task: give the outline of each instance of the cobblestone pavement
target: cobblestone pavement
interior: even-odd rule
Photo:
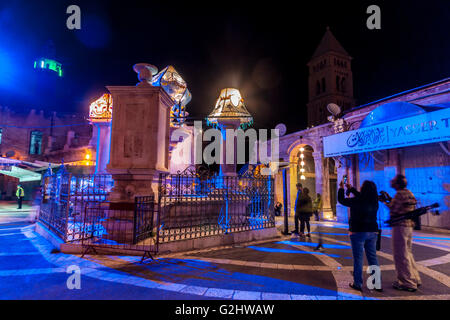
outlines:
[[[155,260],[139,264],[140,256],[101,256],[87,255],[83,259],[76,255],[52,253],[52,246],[35,232],[27,212],[4,212],[0,213],[0,299],[7,299],[247,299],[294,300],[389,299],[450,299],[450,232],[415,232],[413,251],[419,266],[423,284],[416,293],[399,292],[391,288],[391,284],[395,278],[389,230],[383,230],[382,251],[378,254],[382,271],[383,294],[365,288],[362,294],[347,287],[351,280],[352,262],[350,245],[345,225],[331,222],[320,223],[325,245],[325,252],[313,251],[317,241],[317,223],[312,223],[313,233],[312,239],[302,241],[285,237],[269,241],[250,243],[243,245],[161,256]],[[81,268],[81,289],[68,289],[66,283],[69,276],[66,271],[71,264]]]

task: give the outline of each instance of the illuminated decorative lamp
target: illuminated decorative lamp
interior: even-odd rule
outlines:
[[[253,122],[253,118],[245,107],[244,100],[241,95],[238,89],[232,88],[226,88],[221,90],[221,92],[216,102],[216,104],[212,112],[208,115],[207,120],[207,124],[216,127],[220,127],[221,122],[228,121],[239,121],[241,128],[244,129],[250,126]]]
[[[99,174],[106,173],[106,166],[109,161],[110,151],[111,129],[112,113],[113,103],[111,94],[106,93],[90,104],[89,111],[89,120],[97,128],[93,132],[93,136],[90,145],[96,147],[96,162],[95,173]]]
[[[90,104],[89,111],[89,120],[92,122],[110,122],[112,119],[112,98],[110,94],[106,93],[99,98]]]
[[[244,129],[251,125],[253,121],[252,117],[245,107],[244,101],[238,89],[232,88],[226,88],[221,90],[221,92],[212,111],[206,119],[208,125],[221,129],[224,141],[226,137],[226,130],[228,129],[235,130],[239,128]],[[236,175],[236,164],[237,160],[236,151],[236,144],[234,144],[234,160],[232,164],[226,163],[227,156],[226,143],[222,143],[222,154],[223,160],[220,166],[220,175],[224,175],[229,176]]]
[[[173,66],[169,65],[152,77],[152,86],[161,86],[172,99],[174,102],[170,115],[171,119],[171,126],[179,126],[183,124],[187,116],[186,105],[191,101],[192,97],[190,92],[187,87],[187,83],[186,82],[175,69]]]

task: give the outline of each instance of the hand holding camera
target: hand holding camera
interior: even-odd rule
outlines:
[[[379,201],[384,203],[389,202],[393,199],[391,197],[387,192],[383,191],[380,191],[378,199],[379,199]]]

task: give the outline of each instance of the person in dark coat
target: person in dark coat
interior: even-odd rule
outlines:
[[[299,230],[298,232],[299,216],[299,210],[298,212],[299,204],[299,200],[300,200],[303,188],[302,184],[300,183],[298,183],[296,184],[297,192],[295,204],[294,211],[295,212],[294,219],[295,230],[291,233],[295,236],[298,236]]]
[[[311,237],[310,232],[310,218],[313,214],[312,201],[311,197],[309,195],[309,189],[307,188],[303,188],[303,191],[300,196],[297,209],[300,221],[300,236],[304,237],[305,236],[304,232],[305,228],[305,224],[306,225],[308,233],[306,235],[307,237]]]
[[[368,262],[370,266],[379,266],[376,254],[376,247],[378,227],[377,221],[378,199],[377,186],[371,181],[364,181],[360,192],[350,185],[347,185],[347,190],[355,196],[351,198],[345,198],[344,183],[342,180],[338,192],[338,202],[345,206],[350,207],[349,232],[352,248],[354,264],[354,270],[353,272],[354,282],[349,284],[350,287],[358,291],[362,291],[362,286],[363,252],[365,251]],[[376,288],[377,291],[381,291],[381,288]]]

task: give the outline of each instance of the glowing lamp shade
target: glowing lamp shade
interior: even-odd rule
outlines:
[[[187,83],[175,69],[174,67],[169,65],[156,75],[152,79],[152,85],[162,87],[171,98],[174,102],[170,115],[171,117],[171,126],[178,126],[182,125],[185,121],[188,114],[186,110],[186,105],[191,101],[192,97],[190,92],[187,87]]]
[[[219,124],[221,120],[239,120],[241,125],[245,127],[250,125],[253,121],[252,117],[248,111],[245,106],[244,101],[238,89],[232,88],[226,88],[221,90],[221,92],[217,100],[214,108],[207,118],[208,124]]]
[[[89,117],[90,121],[95,122],[110,122],[112,118],[112,98],[110,94],[104,94],[98,99],[90,104],[89,111]]]
[[[305,162],[303,161],[302,160],[300,164],[303,166],[305,165]]]
[[[300,179],[301,177],[301,180],[306,180],[306,177],[303,175],[301,175]]]

